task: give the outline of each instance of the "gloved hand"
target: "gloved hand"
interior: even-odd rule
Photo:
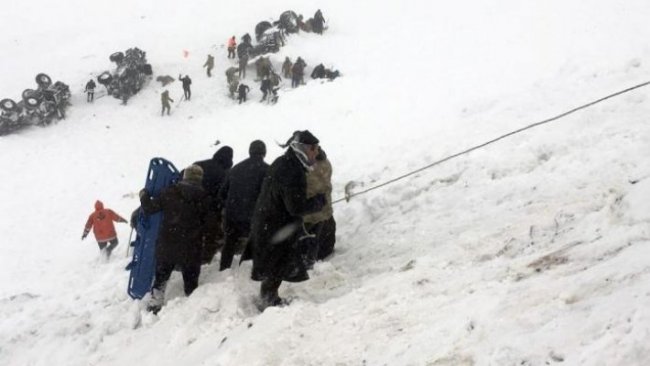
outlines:
[[[81,240],[84,240],[86,238],[87,234],[85,232],[83,235],[82,233]]]

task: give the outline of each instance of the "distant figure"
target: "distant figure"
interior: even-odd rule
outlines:
[[[272,93],[271,81],[268,75],[267,75],[263,77],[263,78],[260,89],[261,90],[263,94],[262,99],[259,101],[262,102],[266,100],[268,95]]]
[[[239,85],[238,68],[234,67],[231,67],[227,69],[225,73],[227,78],[227,82],[230,95],[231,98],[234,98],[234,96],[237,91],[237,89]]]
[[[290,79],[291,77],[291,71],[293,64],[289,57],[286,57],[284,62],[282,66],[282,71],[283,75],[286,79]]]
[[[302,58],[298,57],[292,68],[292,88],[294,88],[303,83],[304,70],[306,66],[306,64]]]
[[[325,20],[322,13],[320,9],[318,9],[315,14],[313,18],[312,24],[313,30],[316,33],[322,35],[324,27]]]
[[[190,86],[192,82],[189,76],[187,74],[185,77],[181,77],[181,75],[179,75],[179,79],[182,83],[182,85],[184,93],[185,100],[189,101],[191,97],[191,93]]]
[[[252,47],[250,35],[246,34],[242,38],[242,42],[237,47],[237,55],[239,59],[239,75],[240,79],[244,79],[246,75],[246,69],[248,62],[249,56],[249,52]]]
[[[165,112],[165,110],[167,111],[167,115],[170,115],[170,110],[171,106],[170,102],[174,103],[174,100],[169,96],[169,92],[170,91],[166,90],[161,94],[161,99],[162,107],[161,116],[163,116]]]
[[[242,102],[246,102],[247,98],[247,94],[250,90],[250,89],[247,85],[243,84],[240,84],[238,88],[238,100],[240,105]]]
[[[207,76],[210,77],[211,77],[211,72],[214,66],[214,58],[212,55],[208,54],[208,56],[207,60],[204,64],[203,67],[207,67]]]
[[[260,57],[255,61],[256,73],[257,79],[260,80],[264,78],[265,76],[269,76],[272,68],[272,65],[269,57]]]
[[[228,54],[228,58],[235,58],[235,51],[237,46],[234,34],[228,41],[227,46]]]
[[[112,251],[118,244],[118,240],[113,222],[119,222],[126,223],[127,221],[110,209],[105,209],[103,203],[98,200],[95,203],[95,210],[88,218],[81,239],[84,240],[92,228],[101,253],[108,259],[110,256]]]
[[[321,79],[325,78],[331,81],[340,76],[340,72],[337,70],[335,71],[325,68],[323,64],[318,64],[313,70],[311,76],[312,79]]]
[[[94,101],[94,90],[96,86],[94,80],[90,79],[87,83],[85,87],[85,91],[87,94],[87,102],[89,102],[89,103]]]

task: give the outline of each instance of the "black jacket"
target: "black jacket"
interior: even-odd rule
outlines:
[[[184,90],[186,90],[190,89],[190,86],[192,82],[188,75],[183,78],[182,79],[179,75],[179,80],[183,81],[182,82],[182,86]]]
[[[263,157],[258,155],[250,157],[234,166],[228,173],[226,179],[219,192],[219,199],[223,203],[225,211],[225,218],[227,221],[250,224],[253,214],[256,202],[261,190],[263,180],[270,166],[264,162]]]
[[[241,96],[245,96],[247,92],[248,93],[250,89],[247,85],[243,84],[240,84],[238,88],[238,94]]]
[[[271,90],[271,80],[268,78],[262,80],[260,90],[263,92],[270,92]]]
[[[233,155],[233,150],[228,146],[223,146],[214,154],[212,159],[195,162],[194,164],[199,165],[203,170],[203,178],[202,183],[203,187],[215,206],[211,207],[211,210],[216,211],[220,211],[220,203],[218,200],[218,193],[226,177],[228,171],[233,165],[232,159]]]
[[[156,248],[156,260],[160,263],[164,263],[193,266],[200,265],[202,249],[202,238],[204,231],[205,219],[207,211],[207,195],[204,189],[199,185],[184,181],[175,185],[165,188],[157,198],[151,198],[148,194],[141,197],[141,207],[147,215],[162,211],[163,217]]]
[[[296,279],[291,277],[296,270],[294,261],[296,249],[295,244],[302,230],[302,215],[320,210],[324,203],[323,197],[318,195],[310,199],[306,199],[306,171],[292,150],[288,149],[286,153],[274,161],[264,179],[261,192],[256,204],[251,224],[250,241],[243,259],[247,259],[248,255],[252,255],[253,261],[252,279],[260,281],[269,278],[280,279],[290,281],[300,281],[308,278]]]

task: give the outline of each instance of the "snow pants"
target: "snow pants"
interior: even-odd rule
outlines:
[[[189,265],[181,266],[181,270],[184,284],[184,292],[188,297],[198,286],[198,281],[201,268],[199,263],[194,265]],[[157,263],[154,283],[153,285],[153,289],[164,293],[166,285],[176,265],[172,263]]]

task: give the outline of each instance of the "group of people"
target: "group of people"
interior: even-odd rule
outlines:
[[[317,138],[308,130],[294,132],[284,145],[285,153],[269,165],[265,162],[266,146],[262,140],[254,140],[249,147],[249,157],[233,166],[233,150],[228,146],[221,147],[211,159],[196,162],[182,171],[179,183],[166,188],[155,198],[143,188],[139,194],[142,212],[147,215],[162,211],[163,217],[156,247],[156,270],[148,310],[157,313],[163,305],[166,284],[173,270],[178,269],[182,272],[185,294],[189,296],[197,287],[202,265],[210,263],[217,252],[221,251],[219,267],[221,271],[231,268],[235,255],[241,254],[241,261],[253,260],[252,280],[261,281],[259,309],[285,304],[278,292],[282,281],[299,282],[309,279],[307,271],[317,261],[328,257],[334,250],[336,224],[333,217],[331,194],[332,167]],[[113,222],[127,222],[121,217],[98,202],[94,213],[89,216],[82,238],[93,228],[101,250],[110,252],[118,244]],[[136,226],[137,209],[132,216],[132,226]]]

